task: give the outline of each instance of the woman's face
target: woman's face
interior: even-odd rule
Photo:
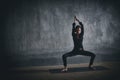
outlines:
[[[76,31],[77,34],[80,34],[81,32],[81,28],[77,28]]]

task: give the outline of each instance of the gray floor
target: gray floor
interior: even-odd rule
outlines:
[[[120,62],[104,62],[102,63],[95,63],[94,65],[97,69],[94,71],[90,70],[87,68],[88,64],[89,63],[75,64],[69,64],[68,67],[68,72],[63,73],[63,72],[59,71],[64,67],[62,65],[50,66],[34,66],[14,68],[10,69],[9,72],[6,73],[4,79],[11,80],[120,80],[119,68]]]
[[[104,53],[96,53],[96,57],[94,63],[94,64],[97,69],[98,70],[92,71],[88,70],[88,68],[87,68],[89,63],[90,57],[83,56],[79,55],[78,56],[70,57],[68,59],[68,63],[69,71],[65,73],[62,73],[60,72],[63,67],[62,58],[61,59],[62,55],[66,52],[58,52],[50,54],[51,53],[43,53],[37,54],[40,52],[29,51],[32,53],[26,52],[21,52],[15,55],[16,54],[9,54],[8,57],[3,57],[4,60],[0,60],[3,62],[0,69],[1,71],[2,76],[0,80],[120,80],[119,75],[120,77],[120,56],[119,52],[114,53],[110,52]],[[7,61],[4,61],[5,60]]]

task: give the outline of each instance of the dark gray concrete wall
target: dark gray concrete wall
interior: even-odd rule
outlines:
[[[15,5],[15,3],[13,3],[14,6],[9,9],[9,12],[5,22],[6,27],[5,32],[6,48],[10,50],[11,51],[21,51],[41,49],[44,50],[53,51],[53,52],[58,50],[60,51],[64,51],[68,49],[72,49],[73,47],[73,42],[71,34],[73,19],[74,15],[75,15],[83,22],[85,29],[84,42],[83,42],[85,49],[89,50],[92,49],[97,49],[105,47],[116,48],[120,48],[116,45],[119,39],[119,33],[120,35],[119,26],[120,26],[119,22],[118,9],[117,11],[114,3],[108,2],[105,3],[105,1],[98,0],[90,2],[89,0],[77,1],[57,1],[51,0],[53,1],[34,1],[30,2],[28,1],[24,1]]]

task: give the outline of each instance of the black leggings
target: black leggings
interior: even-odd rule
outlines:
[[[94,53],[87,51],[82,50],[78,51],[74,51],[74,50],[70,52],[63,55],[62,57],[63,61],[63,64],[66,68],[67,64],[67,57],[76,56],[74,55],[79,55],[90,56],[91,57],[89,65],[92,65],[94,61],[96,55]]]

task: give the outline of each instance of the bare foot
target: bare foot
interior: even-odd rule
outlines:
[[[66,68],[65,68],[61,70],[61,72],[65,72],[69,70]]]
[[[97,69],[93,66],[89,66],[89,69],[91,70],[95,70]]]

